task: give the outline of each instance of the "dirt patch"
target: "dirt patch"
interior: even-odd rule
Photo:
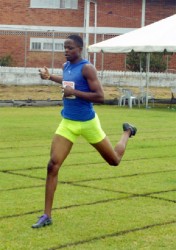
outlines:
[[[57,100],[61,99],[61,90],[60,86],[53,86],[55,85],[49,86],[45,85],[29,86],[24,86],[14,85],[10,86],[4,85],[0,85],[0,100],[29,100],[27,99],[36,100],[45,100],[49,99],[53,100]]]
[[[61,87],[58,85],[45,85],[25,86],[13,85],[9,86],[0,84],[0,100],[29,100],[27,99],[34,100],[61,100],[62,98],[61,91]],[[171,97],[171,93],[170,88],[152,87],[151,86],[150,90],[156,99],[170,99]],[[120,91],[119,91],[118,87],[110,86],[103,86],[106,101],[107,100],[111,100],[118,99],[120,95]],[[129,87],[136,95],[139,93],[139,88],[135,87]],[[128,88],[126,85],[125,88]]]

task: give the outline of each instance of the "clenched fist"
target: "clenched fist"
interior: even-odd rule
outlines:
[[[50,75],[47,67],[45,65],[44,68],[40,69],[39,70],[40,77],[43,79],[48,80],[50,79]]]

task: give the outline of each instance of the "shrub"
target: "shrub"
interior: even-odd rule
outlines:
[[[12,66],[13,60],[11,56],[12,55],[7,55],[0,58],[0,66]]]

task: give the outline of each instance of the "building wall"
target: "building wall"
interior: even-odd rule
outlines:
[[[30,0],[5,0],[7,1],[0,0],[0,24],[9,25],[26,25],[40,27],[38,26],[71,27],[84,27],[84,0],[78,0],[78,10],[62,9],[38,9],[30,8]],[[19,31],[11,32],[0,31],[0,57],[10,54],[12,57],[14,66],[40,67],[44,65],[51,67],[53,56],[51,52],[44,52],[30,51],[30,37],[46,37],[51,36],[51,33],[46,32],[42,33],[29,32],[28,34]],[[136,28],[142,27],[141,26],[142,0],[137,0],[133,1],[129,0],[113,0],[109,1],[103,0],[97,0],[98,11],[97,16],[97,27]],[[176,13],[176,0],[146,0],[146,6],[145,25],[149,24],[172,15]],[[104,69],[109,70],[125,70],[125,55],[112,55],[104,54]],[[54,67],[58,67],[60,68],[64,60],[64,52],[54,52]],[[95,18],[95,11],[94,4],[90,3],[90,26],[94,26]],[[97,34],[97,42],[107,39],[118,34]],[[97,54],[96,59],[96,65],[98,69],[102,69],[102,59],[100,54]],[[58,33],[57,31],[55,38],[59,37],[66,38],[69,32]],[[173,56],[169,66],[171,68],[176,68],[176,60]],[[94,43],[93,35],[90,35],[90,44]],[[93,61],[93,55],[91,55],[89,60]]]
[[[141,23],[141,11],[142,1],[140,0],[133,1],[129,0],[123,0],[125,1],[117,0],[112,0],[110,1],[98,1],[98,26],[121,27],[136,28],[140,27]]]
[[[0,0],[0,23],[3,24],[7,24],[30,25],[34,25],[41,26],[39,25],[48,26],[78,26],[78,27],[83,25],[84,9],[84,1],[79,1],[79,6],[78,10],[54,9],[34,8],[30,8],[30,0],[9,0],[3,1],[5,0]]]
[[[0,0],[0,24],[36,25],[51,26],[69,26],[82,27],[84,20],[84,0],[78,0],[78,10],[62,9],[46,9],[42,8],[40,9],[30,8],[30,0],[5,0]],[[109,1],[105,0],[97,0],[98,10],[98,26],[113,27],[127,27],[136,28],[140,27],[141,23],[141,14],[142,0],[137,0],[133,1],[129,0],[113,0]],[[146,25],[164,18],[171,15],[175,14],[176,10],[176,0],[146,0]],[[90,12],[90,25],[93,25],[94,21],[94,5],[95,4],[91,3]]]

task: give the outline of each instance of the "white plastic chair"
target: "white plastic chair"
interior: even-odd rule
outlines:
[[[119,100],[118,101],[118,105],[121,106],[123,106],[121,105],[125,106],[126,98],[126,97],[123,91],[123,88],[118,88],[118,90],[120,93]]]
[[[146,101],[146,97],[148,100],[152,100],[152,102],[154,107],[154,96],[149,90],[147,94],[147,92],[144,88],[140,88],[140,92],[137,97],[138,99],[138,103],[140,107],[140,103],[144,104]]]
[[[123,106],[122,105],[124,106],[127,100],[129,108],[132,108],[133,103],[135,105],[136,105],[136,101],[139,99],[134,95],[133,96],[133,92],[129,89],[119,89],[121,93],[120,97],[119,98],[119,106]]]
[[[126,97],[126,98],[128,101],[129,108],[132,108],[133,103],[135,105],[136,105],[136,101],[138,100],[136,96],[135,96],[131,90],[127,89],[124,90]]]

